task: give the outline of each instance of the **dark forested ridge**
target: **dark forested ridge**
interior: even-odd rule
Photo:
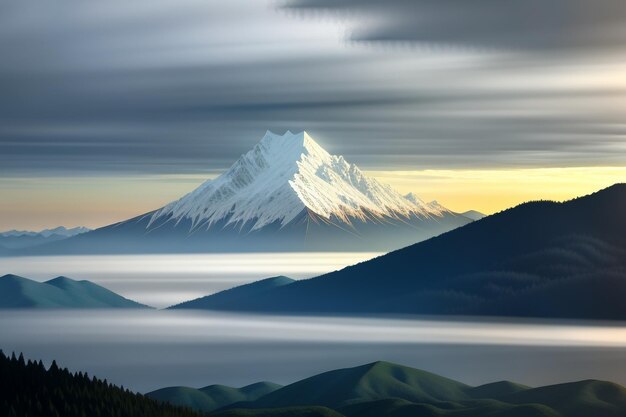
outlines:
[[[562,203],[543,201],[526,203],[480,220],[439,236],[338,271],[266,290],[248,298],[224,305],[197,302],[181,304],[178,308],[203,308],[280,313],[334,314],[339,313],[469,315],[599,319],[626,320],[626,226],[626,184],[618,184],[592,194]]]
[[[42,362],[25,361],[23,355],[8,357],[0,350],[0,415],[7,417],[35,417],[39,416],[66,417],[194,417],[199,415],[191,410],[162,403],[114,385],[81,372],[75,373],[59,368],[55,361],[47,370]]]

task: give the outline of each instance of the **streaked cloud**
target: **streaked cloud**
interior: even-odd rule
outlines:
[[[381,10],[377,2],[339,1],[334,7],[364,10],[376,18],[353,13],[349,18],[335,18],[332,13],[319,16],[277,7],[273,2],[170,0],[100,3],[59,0],[43,4],[34,0],[0,1],[0,84],[0,161],[4,175],[30,175],[71,172],[92,175],[115,173],[196,173],[222,169],[253,144],[265,130],[308,130],[329,148],[370,169],[391,169],[515,165],[614,165],[625,162],[619,151],[624,140],[624,63],[597,50],[597,58],[581,61],[578,56],[538,58],[505,50],[488,49],[387,48],[346,42],[353,27],[384,27],[385,21],[396,28],[426,7],[430,24],[413,26],[432,35],[429,42],[438,43],[442,34],[477,43],[478,37],[465,33],[484,26],[486,39],[502,40],[493,19],[522,39],[535,30],[536,22],[516,18],[516,24],[505,24],[515,10],[526,13],[539,3],[506,2],[507,7],[487,1],[473,2],[471,7],[462,2],[391,1]],[[606,18],[621,20],[621,3],[603,0],[597,8],[619,9]],[[467,14],[467,28],[451,25],[459,13]],[[594,23],[607,14],[596,11],[590,19]],[[329,7],[323,1],[299,4]],[[576,30],[567,21],[562,30]],[[561,0],[548,7],[565,6]],[[481,15],[488,23],[479,26]],[[606,23],[602,32],[614,27]],[[623,33],[619,27],[610,33]]]
[[[511,0],[507,1],[489,0],[389,0],[385,1],[369,0],[291,0],[286,3],[289,8],[307,10],[324,10],[342,14],[356,20],[351,38],[358,41],[389,42],[408,42],[485,49],[510,49],[522,52],[561,53],[576,52],[596,53],[600,51],[615,50],[622,52],[626,39],[626,4],[620,0]]]
[[[45,225],[41,214],[30,213],[32,225],[54,226],[61,217],[77,219],[90,226],[126,214],[124,207],[141,210],[174,194],[176,187],[163,183],[163,198],[156,198],[154,188],[123,179],[180,176],[210,177],[228,167],[240,154],[248,150],[267,130],[308,130],[323,146],[370,171],[473,170],[486,171],[518,169],[626,166],[626,56],[624,3],[618,0],[582,1],[444,1],[293,0],[286,2],[233,0],[228,2],[185,0],[83,2],[75,0],[0,0],[0,174],[3,179],[0,217],[23,227],[27,211],[14,201],[39,201],[63,194],[82,203],[73,206],[86,214],[90,202],[118,208],[108,217],[100,213],[90,221],[76,212],[49,216]],[[101,194],[88,201],[72,184],[77,178],[98,188],[105,181]],[[42,181],[49,188],[25,188],[19,196],[9,192],[27,179],[38,181],[45,178],[66,179],[67,183]],[[122,204],[121,189],[131,190],[144,203]],[[66,210],[64,203],[48,206]],[[420,193],[419,181],[411,189]]]

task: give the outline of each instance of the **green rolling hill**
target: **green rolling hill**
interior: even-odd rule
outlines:
[[[256,401],[254,406],[265,408],[304,405],[319,405],[333,408],[337,408],[348,404],[385,398],[400,398],[414,402],[434,402],[452,400],[463,400],[471,398],[467,392],[470,387],[458,382],[424,371],[385,362],[376,362],[356,367],[336,370],[311,377],[287,386],[263,397]]]
[[[315,406],[306,406],[302,407],[289,407],[277,409],[265,409],[247,410],[243,409],[222,411],[210,414],[211,417],[345,417],[345,416],[334,410],[325,407]]]
[[[234,403],[246,401],[253,401],[282,387],[281,385],[276,384],[269,382],[260,382],[239,388],[236,388],[223,385],[212,385],[198,389],[180,386],[176,387],[168,387],[147,393],[146,396],[161,401],[168,402],[173,405],[185,406],[200,411],[212,411]]]
[[[626,388],[610,382],[589,380],[534,388],[508,381],[500,381],[475,387],[424,371],[387,362],[375,362],[369,364],[322,373],[280,388],[273,386],[270,392],[255,399],[242,401],[237,389],[220,386],[213,386],[199,390],[177,387],[156,391],[146,395],[175,405],[186,406],[199,411],[210,411],[209,416],[224,417],[309,416],[348,417],[587,417],[622,417],[626,415]],[[208,389],[214,390],[208,402],[198,402],[198,393]],[[216,393],[224,393],[218,402]]]
[[[144,395],[136,394],[79,372],[73,374],[59,368],[54,361],[48,370],[39,362],[25,361],[22,356],[9,358],[0,352],[0,410],[10,417],[25,415],[61,415],[65,416],[112,415],[133,417],[162,415],[220,417],[513,417],[624,417],[626,413],[626,388],[610,382],[587,380],[533,388],[507,381],[503,381],[474,387],[424,371],[386,362],[379,362],[326,372],[283,387],[266,381],[241,388],[213,385],[198,390],[184,387],[167,388]]]
[[[519,404],[536,403],[545,405],[557,411],[562,415],[569,417],[606,416],[617,417],[626,415],[626,388],[615,383],[593,380],[585,380],[576,382],[560,384],[520,391],[509,395],[502,396],[501,399],[509,403]]]

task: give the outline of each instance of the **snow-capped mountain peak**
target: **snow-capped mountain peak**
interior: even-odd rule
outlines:
[[[425,203],[424,201],[412,192],[410,192],[404,196],[405,198],[414,204],[419,205],[424,205]]]
[[[349,163],[343,157],[329,154],[307,132],[278,134],[267,131],[264,137],[248,152],[242,155],[230,168],[217,178],[207,181],[195,190],[155,212],[152,216],[148,228],[158,220],[166,219],[177,222],[190,221],[192,230],[207,229],[216,224],[222,224],[252,231],[271,224],[285,226],[307,210],[319,217],[330,221],[334,219],[349,223],[353,219],[366,220],[372,218],[392,218],[416,216],[425,218],[440,216],[442,208],[425,203],[414,195],[404,197],[387,185],[367,176],[355,165]]]

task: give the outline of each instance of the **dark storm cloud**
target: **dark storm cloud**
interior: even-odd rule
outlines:
[[[607,38],[624,33],[613,21],[622,19],[620,4],[602,0],[598,4],[619,9],[609,13],[592,10],[590,20],[583,20],[580,33],[563,22],[549,32],[547,18],[557,11],[553,2],[540,22],[505,24],[510,12],[501,3],[520,10],[519,2],[472,2],[476,10],[463,2],[389,1],[384,12],[373,2],[338,2],[344,7],[375,11],[376,20],[366,17],[354,23],[364,39],[392,39],[508,47],[518,46],[534,50],[565,44],[580,51],[574,58],[534,57],[529,54],[395,50],[344,44],[336,22],[273,9],[262,2],[235,0],[228,2],[184,0],[86,2],[61,0],[43,3],[32,0],[0,0],[0,174],[4,176],[71,173],[89,174],[205,172],[224,168],[261,137],[266,130],[307,130],[332,152],[340,153],[369,169],[498,166],[590,165],[624,163],[624,108],[619,105],[626,87],[600,84],[605,74],[580,66],[582,51],[604,38],[603,46],[619,49],[618,42]],[[561,83],[560,75],[573,69],[592,79],[589,83]],[[411,21],[422,6],[428,11],[429,21],[413,31]],[[533,36],[547,38],[545,43],[532,40]],[[592,26],[602,23],[594,38]],[[613,64],[614,60],[601,54],[601,59]],[[619,74],[611,65],[605,72]]]
[[[286,4],[292,9],[322,9],[332,11],[347,11],[361,13],[368,18],[355,27],[352,39],[367,41],[403,41],[490,48],[516,49],[552,52],[556,50],[563,52],[573,50],[621,49],[626,41],[626,3],[621,0],[424,0],[294,0]]]

